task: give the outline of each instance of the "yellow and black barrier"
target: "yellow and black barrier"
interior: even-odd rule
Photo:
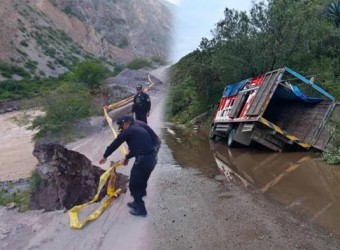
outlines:
[[[274,130],[278,133],[286,137],[287,138],[291,141],[301,146],[302,147],[307,149],[311,147],[312,146],[308,144],[300,141],[297,137],[290,135],[289,135],[279,127],[276,125],[261,117],[259,118],[259,122],[260,122],[270,128]]]

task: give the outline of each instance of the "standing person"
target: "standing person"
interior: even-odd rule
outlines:
[[[136,88],[137,92],[135,96],[134,97],[132,109],[132,113],[135,114],[135,118],[136,120],[140,120],[146,123],[147,123],[147,118],[149,115],[150,110],[151,106],[151,103],[149,95],[144,92],[143,93],[143,89],[141,85],[137,85]]]
[[[109,156],[124,142],[128,143],[129,152],[122,161],[123,165],[127,165],[130,158],[135,157],[135,161],[131,170],[130,177],[129,188],[134,201],[127,204],[131,209],[130,213],[137,216],[146,216],[147,212],[143,198],[146,194],[147,182],[157,162],[157,153],[160,145],[160,141],[158,137],[148,125],[144,123],[140,125],[136,124],[141,122],[135,122],[132,116],[122,116],[117,120],[117,124],[121,132],[117,137],[107,148],[99,162],[100,164],[104,164],[108,156]]]

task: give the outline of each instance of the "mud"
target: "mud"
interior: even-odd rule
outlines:
[[[315,153],[302,152],[274,153],[265,149],[241,148],[228,148],[225,141],[214,142],[210,141],[200,133],[192,129],[183,129],[170,125],[164,130],[166,141],[174,154],[174,158],[184,167],[194,168],[207,177],[212,177],[218,172],[222,173],[227,179],[239,183],[245,187],[249,187],[264,194],[270,201],[278,203],[285,208],[301,217],[306,221],[318,224],[335,234],[340,235],[340,167],[325,164]]]
[[[194,168],[200,171],[199,173],[207,177],[212,178],[219,174],[219,170],[216,166],[215,160],[210,150],[210,146],[206,138],[199,135],[195,129],[183,129],[179,127],[173,126],[173,124],[167,123],[163,130],[163,134],[165,135],[165,140],[167,144],[173,152],[175,160],[183,167]]]
[[[288,209],[305,217],[307,221],[315,222],[327,228],[340,236],[340,167],[325,164],[322,160],[312,153],[303,153],[299,152],[289,153],[276,153],[254,150],[256,149],[230,149],[220,143],[211,143],[213,153],[221,171],[225,173],[231,172],[236,174],[248,184],[266,195],[271,200],[278,202]]]

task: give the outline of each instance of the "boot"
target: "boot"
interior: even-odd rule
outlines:
[[[147,216],[147,211],[145,210],[143,211],[139,208],[133,208],[129,211],[130,213],[131,214],[136,216],[140,216],[144,217]]]
[[[127,205],[129,207],[135,209],[137,208],[136,202],[134,201],[132,202],[128,202]]]
[[[130,214],[137,216],[146,216],[147,214],[147,213],[144,202],[145,201],[141,200],[138,199],[133,202],[135,206],[136,207],[134,207],[130,210]]]

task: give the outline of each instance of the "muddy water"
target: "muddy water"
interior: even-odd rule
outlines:
[[[167,143],[172,150],[175,158],[181,166],[195,168],[203,174],[209,177],[222,173],[229,179],[233,179],[241,183],[246,186],[250,186],[261,192],[271,200],[278,202],[288,209],[303,216],[307,221],[311,221],[321,225],[340,235],[340,166],[332,166],[324,164],[315,154],[302,152],[275,153],[258,149],[248,148],[237,148],[231,149],[227,147],[225,142],[209,142],[206,135],[196,132],[170,127],[164,130],[165,139]]]
[[[195,168],[203,175],[211,178],[221,173],[216,166],[215,160],[210,150],[210,146],[206,138],[206,135],[202,135],[193,130],[190,131],[174,127],[171,124],[164,129],[163,133],[166,142],[169,147],[173,152],[174,157],[177,162],[183,167]]]

